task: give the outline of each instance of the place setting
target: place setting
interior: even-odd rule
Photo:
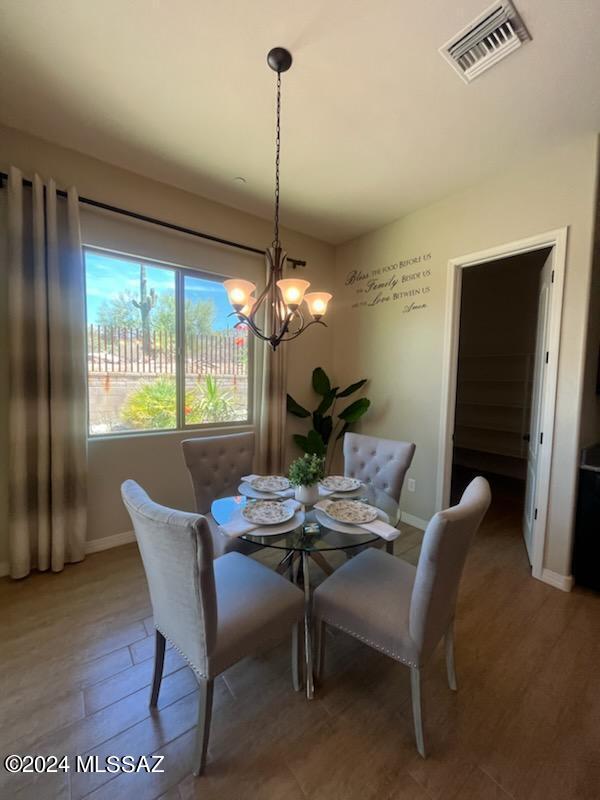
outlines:
[[[303,524],[305,516],[301,504],[292,498],[283,500],[267,499],[250,499],[234,511],[227,523],[220,524],[220,528],[228,537],[235,538],[251,533],[258,536],[278,535],[292,531]]]
[[[238,489],[239,493],[247,498],[260,499],[272,499],[275,497],[284,498],[294,498],[294,490],[288,478],[283,476],[275,475],[269,475],[263,476],[255,474],[251,474],[243,477]]]
[[[373,533],[388,541],[393,541],[400,535],[400,531],[389,523],[389,517],[384,511],[368,504],[362,500],[354,499],[325,499],[320,501],[314,506],[316,519],[320,524],[338,532],[356,534],[366,531]]]

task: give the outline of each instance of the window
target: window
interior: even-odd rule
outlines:
[[[249,421],[250,349],[247,330],[233,327],[227,294],[220,280],[197,272],[85,247],[89,429],[90,436],[145,431],[163,431],[210,425],[241,424]]]

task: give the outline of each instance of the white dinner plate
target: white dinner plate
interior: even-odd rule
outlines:
[[[360,480],[354,478],[343,476],[329,476],[320,481],[320,483],[326,490],[337,493],[353,492],[360,488],[362,484]]]
[[[284,491],[290,488],[290,483],[288,479],[282,476],[272,475],[267,476],[259,476],[249,481],[250,486],[257,491],[262,492],[268,492],[272,493]]]
[[[378,518],[378,513],[377,509],[359,500],[339,499],[341,500],[332,500],[326,503],[321,506],[322,510],[331,518],[341,523],[359,525],[371,522]]]
[[[242,516],[248,521],[260,525],[277,525],[285,522],[291,520],[297,510],[289,504],[272,500],[257,500],[257,501],[246,504],[241,511]]]
[[[368,533],[366,529],[358,525],[341,523],[334,520],[318,508],[315,508],[315,516],[318,522],[326,529],[342,533],[358,535]],[[378,510],[378,519],[389,523],[389,518],[385,512],[381,510]]]
[[[279,524],[266,525],[258,527],[248,532],[248,537],[260,537],[275,536],[290,532],[295,530],[303,525],[305,520],[305,513],[299,510],[294,515],[291,519],[283,523]],[[339,523],[331,523],[336,525]]]

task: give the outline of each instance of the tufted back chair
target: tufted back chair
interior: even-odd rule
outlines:
[[[242,477],[252,472],[255,436],[253,432],[183,440],[182,445],[185,462],[191,476],[195,495],[197,512],[204,515],[210,512],[212,501],[224,496],[236,494]]]
[[[346,433],[343,441],[344,471],[346,476],[359,479],[375,492],[375,504],[387,513],[391,520],[395,520],[398,512],[398,506],[405,476],[414,456],[415,444],[352,433]]]
[[[491,494],[488,482],[482,477],[477,477],[467,487],[457,505],[437,513],[430,521],[425,532],[411,595],[409,628],[411,637],[423,659],[428,656],[447,630],[454,616],[458,589],[469,546],[487,511],[491,501]]]
[[[155,626],[160,633],[172,642],[202,674],[207,674],[209,657],[216,644],[217,610],[211,534],[206,520],[200,516],[164,507],[152,501],[136,482],[127,479],[121,487],[123,501],[131,517],[148,582]]]

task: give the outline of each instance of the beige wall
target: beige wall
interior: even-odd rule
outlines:
[[[416,492],[403,494],[402,510],[427,520],[435,509],[447,263],[449,259],[569,225],[568,257],[565,288],[556,415],[555,455],[552,470],[549,524],[544,566],[562,575],[570,575],[570,552],[582,389],[590,273],[597,152],[597,137],[591,136],[545,153],[535,160],[507,169],[502,175],[446,199],[336,249],[336,309],[334,317],[334,358],[338,378],[343,381],[359,374],[371,379],[366,391],[373,400],[373,408],[361,424],[364,432],[415,441],[418,449],[409,476],[417,480]],[[366,279],[346,286],[351,271],[367,273],[421,255],[420,262],[383,272],[376,279],[382,283],[394,276],[407,276],[429,269],[431,274],[388,288],[357,295],[356,286],[365,285]],[[421,290],[412,297],[370,305],[379,292],[383,297],[412,289]],[[407,310],[411,303],[426,307]],[[506,311],[508,321],[512,310],[509,306]]]
[[[56,179],[59,186],[75,185],[81,195],[219,236],[262,248],[271,242],[272,230],[269,222],[153,181],[0,125],[0,170],[5,172],[10,164],[17,166],[29,177],[33,172]],[[90,525],[88,538],[100,538],[129,530],[131,526],[119,499],[119,484],[124,477],[134,477],[147,486],[160,502],[191,509],[193,505],[191,488],[180,454],[180,433],[97,440],[91,440],[89,448],[89,493]],[[260,281],[264,274],[262,258],[238,251],[208,244],[196,239],[85,208],[82,212],[82,235],[85,243],[100,245],[226,274],[244,274]],[[315,327],[287,347],[290,361],[289,390],[302,402],[310,399],[309,380],[316,359],[327,369],[331,368],[332,330]],[[331,290],[333,281],[334,250],[331,246],[292,231],[283,230],[282,239],[291,256],[306,259],[308,265],[301,275],[323,290]],[[0,562],[6,561],[6,481],[0,481]],[[0,395],[0,408],[5,420],[0,426],[0,449],[5,460],[6,411],[5,395]],[[0,386],[5,392],[6,374],[0,374]],[[0,474],[6,475],[7,466],[5,461],[0,466]],[[0,282],[0,297],[6,297],[5,286]],[[291,420],[290,436],[295,428]],[[2,269],[1,282],[7,271]]]

